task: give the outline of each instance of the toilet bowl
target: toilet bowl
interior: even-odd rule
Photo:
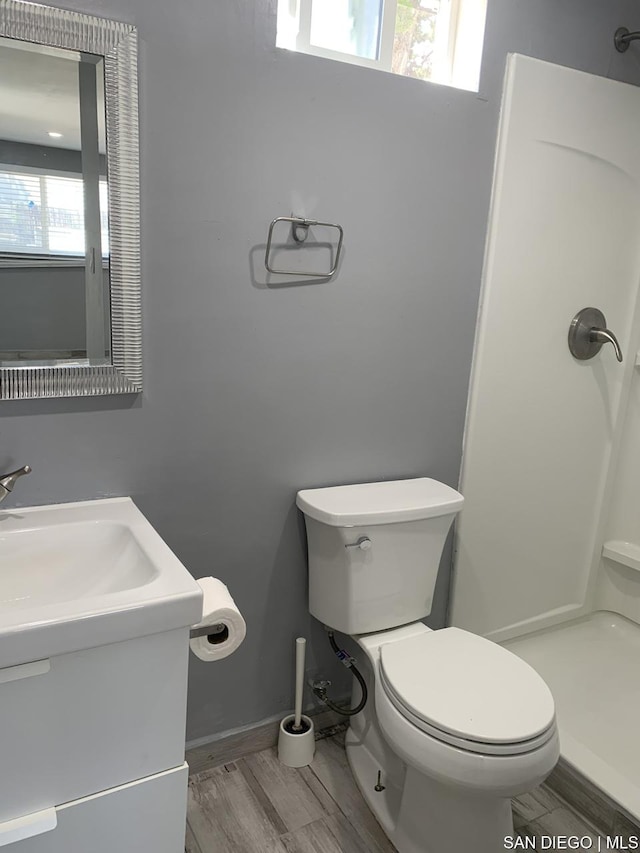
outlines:
[[[430,629],[419,620],[430,612],[437,571],[446,535],[464,499],[455,490],[427,478],[310,490],[298,493],[297,503],[305,514],[308,544],[310,612],[329,627],[350,635],[364,653],[358,657],[369,698],[363,709],[351,718],[345,742],[349,764],[362,794],[399,853],[499,853],[513,832],[510,798],[538,786],[552,770],[560,755],[553,697],[543,679],[521,659],[491,641],[458,628]],[[361,701],[361,687],[354,682],[353,708]]]
[[[504,839],[513,833],[510,798],[533,789],[545,779],[558,761],[559,747],[553,700],[545,682],[524,662],[487,640],[457,629],[430,630],[421,622],[401,628],[352,638],[358,643],[370,700],[363,711],[352,719],[346,738],[347,757],[359,789],[400,853],[460,853],[471,849],[475,853],[496,853],[504,848]],[[471,691],[466,704],[460,697],[467,690]],[[460,660],[459,654],[472,650],[473,654]],[[354,689],[353,702],[359,700],[359,688]]]

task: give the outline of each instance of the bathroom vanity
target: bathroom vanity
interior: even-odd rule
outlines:
[[[189,627],[201,616],[202,596],[200,588],[129,498],[112,499],[0,512],[0,847],[12,853],[179,853],[183,850],[188,769],[184,757]]]

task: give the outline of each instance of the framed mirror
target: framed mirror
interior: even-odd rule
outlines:
[[[0,0],[0,400],[133,393],[142,389],[137,67],[137,39],[134,26],[17,0]]]

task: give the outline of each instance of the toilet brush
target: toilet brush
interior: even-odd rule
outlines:
[[[297,734],[302,732],[303,728],[301,719],[302,713],[303,686],[306,644],[306,638],[300,637],[296,639],[296,660],[295,683],[294,724],[293,722],[292,731]]]
[[[296,657],[295,670],[295,693],[294,714],[286,716],[280,723],[278,746],[278,757],[281,762],[290,767],[300,767],[310,764],[313,759],[315,748],[315,737],[313,721],[307,716],[302,714],[302,707],[306,642],[305,638],[298,637],[295,644]]]

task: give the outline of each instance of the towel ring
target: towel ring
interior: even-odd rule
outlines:
[[[281,216],[273,220],[270,224],[265,254],[265,267],[270,274],[301,276],[319,278],[331,278],[336,272],[339,262],[342,249],[344,233],[341,225],[298,217],[287,217]],[[291,222],[291,231],[294,241],[302,247],[307,239],[309,228],[313,226],[318,226],[336,229],[338,233],[338,241],[333,266],[327,271],[305,271],[276,269],[271,266],[270,259],[274,227],[280,222]]]

